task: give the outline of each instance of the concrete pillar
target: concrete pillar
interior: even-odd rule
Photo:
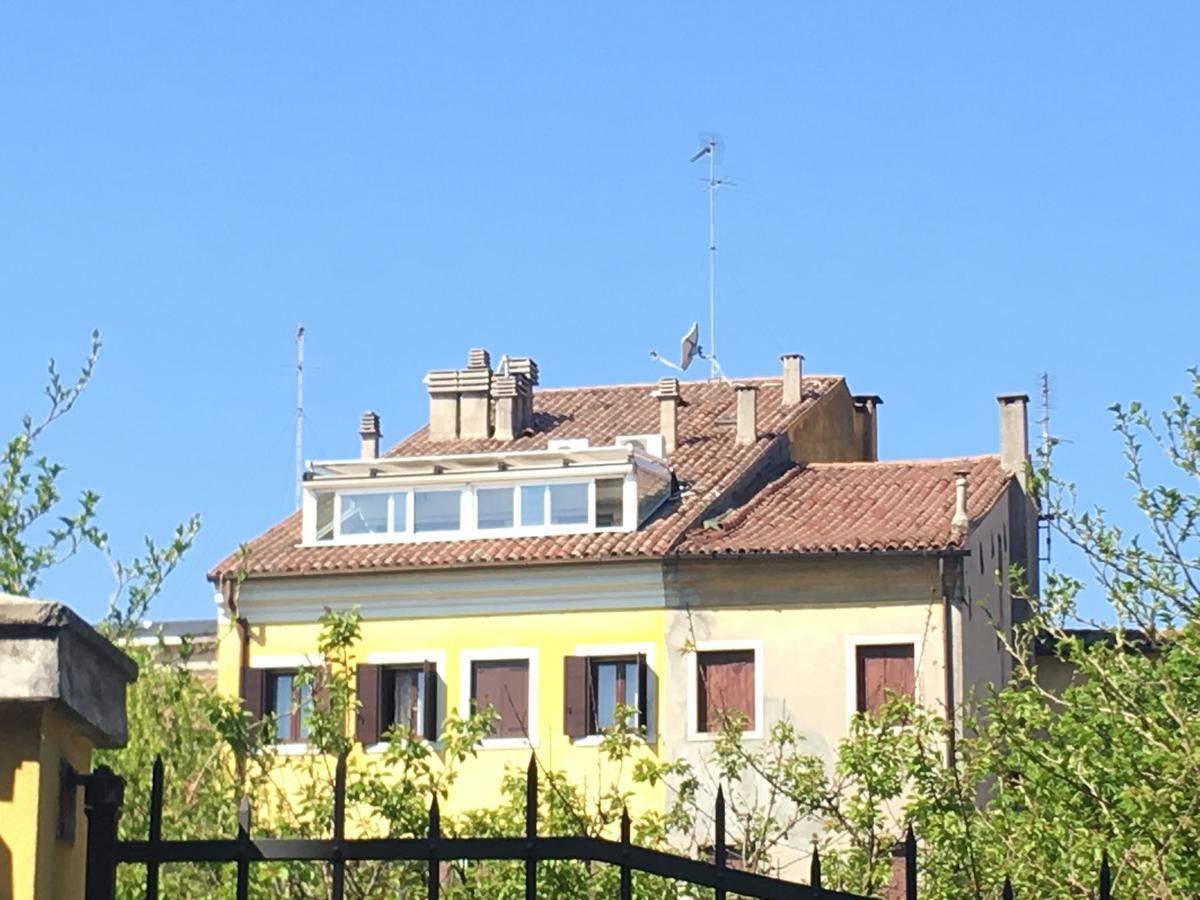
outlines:
[[[677,445],[678,415],[678,408],[681,401],[678,378],[670,377],[664,377],[659,380],[657,388],[652,395],[659,400],[660,426],[660,432],[663,438],[664,452],[668,454],[674,451]]]
[[[803,355],[796,353],[791,353],[781,356],[783,366],[782,405],[787,406],[799,403],[802,398],[802,367]]]
[[[1015,475],[1023,489],[1027,488],[1028,436],[1027,408],[1029,399],[1028,395],[1021,393],[1002,394],[997,397],[1000,410],[1000,459],[1002,467],[1006,472]]]
[[[739,384],[735,386],[736,404],[736,443],[740,445],[754,444],[758,440],[757,423],[757,386],[748,384]]]
[[[360,459],[373,459],[379,457],[379,447],[381,435],[379,415],[372,411],[363,412],[361,419],[359,434],[361,443],[360,448]]]
[[[66,900],[83,897],[87,834],[82,817],[83,800],[80,779],[90,771],[93,748],[123,746],[127,737],[126,686],[137,677],[137,665],[64,605],[0,594],[0,774],[6,783],[0,794],[0,896],[17,900]]]

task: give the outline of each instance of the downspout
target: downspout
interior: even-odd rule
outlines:
[[[942,594],[944,652],[945,694],[945,712],[947,723],[947,764],[952,767],[956,764],[957,736],[955,690],[954,650],[952,606],[950,592],[946,590],[945,557],[938,558],[939,579]]]

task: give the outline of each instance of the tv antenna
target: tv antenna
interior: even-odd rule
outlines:
[[[1048,471],[1051,463],[1051,455],[1053,448],[1058,441],[1052,436],[1050,428],[1051,418],[1051,377],[1047,370],[1040,375],[1041,389],[1041,414],[1039,422],[1041,429],[1041,444],[1039,452],[1039,466]],[[1050,508],[1049,485],[1044,485],[1041,491],[1042,495],[1039,500],[1040,508],[1038,519],[1039,529],[1042,535],[1043,547],[1038,560],[1049,566],[1051,560],[1053,521],[1054,515]]]
[[[717,135],[711,134],[702,139],[702,146],[690,157],[689,162],[696,162],[707,156],[709,167],[706,187],[709,197],[709,344],[706,357],[710,366],[710,380],[716,380],[722,376],[717,357],[716,317],[716,260],[715,199],[717,189],[724,186],[737,186],[734,182],[716,176],[716,167],[717,157],[723,150],[723,144]]]
[[[295,336],[297,352],[296,361],[296,398],[295,451],[295,509],[300,510],[302,501],[302,481],[303,469],[302,446],[303,407],[304,338],[305,330],[302,324],[298,324]]]

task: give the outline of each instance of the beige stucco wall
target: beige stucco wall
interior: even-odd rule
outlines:
[[[788,441],[792,460],[814,462],[857,461],[864,459],[861,433],[856,428],[856,415],[852,398],[846,383],[842,381],[819,398],[788,432]]]

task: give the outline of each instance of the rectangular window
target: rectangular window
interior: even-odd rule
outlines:
[[[545,500],[546,490],[544,485],[526,485],[520,487],[521,519],[521,526],[540,526],[545,524]]]
[[[529,715],[529,659],[514,660],[490,660],[473,662],[471,669],[471,696],[474,710],[482,710],[491,706],[500,717],[493,726],[493,736],[499,738],[527,738]]]
[[[388,667],[383,671],[384,704],[383,715],[384,730],[392,726],[399,726],[409,730],[416,734],[422,734],[424,730],[426,685],[424,668],[420,666]]]
[[[414,530],[419,533],[460,530],[460,502],[461,492],[457,490],[436,490],[434,491],[416,491],[414,501]]]
[[[405,533],[407,530],[407,508],[408,494],[404,492],[399,493],[395,493],[391,495],[392,508],[392,521],[391,530],[395,533]]]
[[[591,659],[592,711],[591,733],[599,734],[617,724],[617,707],[631,707],[633,711],[628,713],[623,724],[626,729],[637,727],[639,702],[638,685],[638,658],[619,659]]]
[[[379,493],[340,494],[341,512],[340,532],[345,535],[351,535],[385,533],[388,529],[388,495]]]
[[[713,733],[721,730],[723,719],[730,716],[740,717],[744,731],[752,731],[755,727],[755,667],[754,650],[701,651],[696,654],[697,676],[697,731],[701,733]]]
[[[555,525],[587,524],[588,520],[588,485],[584,483],[549,485],[550,503],[550,524]]]
[[[487,529],[512,528],[514,521],[514,490],[508,486],[503,488],[480,488],[476,490],[477,510],[477,527],[482,530]]]
[[[300,743],[306,740],[308,732],[308,716],[312,703],[311,685],[307,683],[299,683],[298,672],[291,670],[271,671],[267,676],[266,693],[266,708],[263,712],[275,716],[275,739],[281,743]]]
[[[598,479],[595,483],[595,524],[597,528],[621,527],[623,523],[623,496],[624,480],[620,478]]]
[[[857,681],[857,708],[859,712],[878,713],[887,701],[893,697],[913,697],[915,684],[914,677],[914,644],[890,644],[886,645],[862,645],[857,647],[856,655]]]
[[[334,533],[334,508],[336,495],[332,492],[322,492],[316,494],[316,541],[328,541],[333,539]]]

